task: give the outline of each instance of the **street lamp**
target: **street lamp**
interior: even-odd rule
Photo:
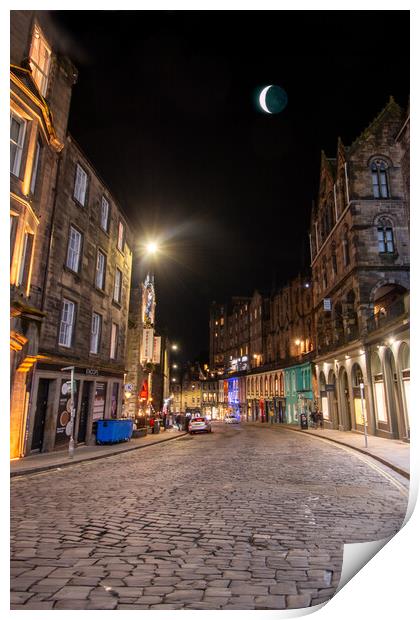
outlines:
[[[177,351],[178,349],[178,345],[176,344],[172,344],[171,348],[173,351]]]

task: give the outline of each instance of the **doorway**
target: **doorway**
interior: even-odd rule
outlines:
[[[35,451],[36,450],[41,452],[43,444],[45,424],[47,410],[49,390],[50,380],[46,379],[40,378],[38,384],[37,396],[33,431],[32,436],[31,450]]]
[[[77,436],[77,443],[81,443],[85,442],[86,438],[87,422],[88,418],[90,401],[91,397],[91,391],[93,382],[89,381],[85,381],[83,384],[82,393],[81,403],[80,408],[78,429]]]

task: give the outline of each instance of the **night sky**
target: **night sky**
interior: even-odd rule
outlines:
[[[126,211],[132,223],[138,248],[134,266],[134,282],[138,282],[147,267],[153,267],[156,281],[158,326],[180,343],[185,357],[192,358],[208,348],[209,306],[212,300],[222,301],[232,295],[251,295],[256,288],[266,293],[309,265],[307,235],[312,200],[316,199],[321,149],[334,158],[338,135],[348,146],[385,106],[390,94],[405,107],[409,96],[409,11],[264,11],[258,12],[108,11],[58,12],[51,14],[63,32],[62,46],[79,69],[79,80],[73,91],[69,129]],[[288,94],[288,105],[281,114],[267,116],[256,106],[258,90],[269,84],[280,85]],[[160,240],[163,250],[152,266],[141,259],[141,243],[152,237]]]

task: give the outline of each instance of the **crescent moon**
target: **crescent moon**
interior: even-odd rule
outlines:
[[[271,87],[273,85],[269,85],[264,88],[261,92],[259,98],[259,102],[262,109],[267,113],[272,114],[272,113],[268,108],[266,104],[266,96],[268,91]]]

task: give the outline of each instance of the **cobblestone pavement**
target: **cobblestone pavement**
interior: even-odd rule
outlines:
[[[186,437],[152,447],[70,467],[11,479],[12,609],[277,609],[307,607],[326,601],[334,594],[340,578],[343,544],[384,538],[398,531],[403,521],[408,499],[375,469],[341,448],[291,432],[247,427],[239,428],[218,424],[211,435]]]

